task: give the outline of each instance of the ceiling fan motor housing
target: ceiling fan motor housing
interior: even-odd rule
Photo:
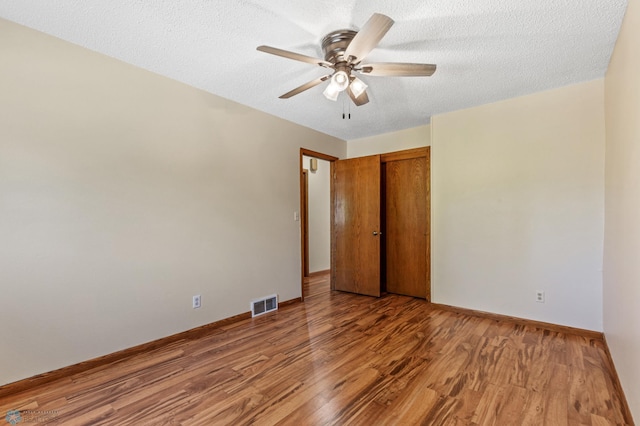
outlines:
[[[344,29],[332,32],[326,35],[322,40],[322,49],[325,56],[324,57],[326,61],[337,65],[346,61],[347,58],[344,58],[344,52],[355,36],[358,32],[351,30]]]

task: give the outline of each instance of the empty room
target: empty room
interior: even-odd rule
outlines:
[[[113,425],[633,425],[640,410],[640,0],[423,2],[386,0],[301,3],[274,1],[123,2],[3,0],[0,4],[0,420],[0,424]]]

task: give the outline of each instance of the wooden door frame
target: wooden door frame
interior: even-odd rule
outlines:
[[[331,178],[333,171],[333,163],[340,158],[304,148],[300,148],[299,161],[299,171],[301,226],[301,278],[300,282],[301,288],[301,299],[303,302],[305,297],[304,290],[304,280],[308,273],[308,229],[305,230],[305,226],[308,226],[308,199],[308,195],[305,189],[305,179],[303,159],[304,156],[324,160],[330,162],[330,203],[331,215],[333,215],[333,183]],[[330,259],[330,266],[334,260]],[[330,235],[330,239],[333,240],[333,235]],[[333,217],[331,221],[333,224]]]
[[[301,198],[301,211],[300,215],[301,223],[301,231],[303,235],[303,278],[309,277],[309,232],[308,199],[308,169],[303,168],[302,172],[303,176],[303,180]]]

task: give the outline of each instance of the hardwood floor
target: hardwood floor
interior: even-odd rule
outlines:
[[[39,420],[39,424],[76,425],[207,425],[278,424],[317,425],[340,424],[371,425],[589,425],[632,424],[626,417],[602,341],[435,309],[422,300],[388,294],[380,299],[329,291],[328,276],[308,280],[305,303],[290,305],[272,314],[224,326],[202,338],[177,342],[159,349],[63,379],[0,400],[2,417],[9,410],[20,410],[23,422]]]
[[[304,292],[305,298],[307,297],[323,295],[327,296],[330,291],[330,285],[329,281],[330,277],[328,270],[327,272],[319,274],[315,274],[309,277],[306,277],[304,281]]]

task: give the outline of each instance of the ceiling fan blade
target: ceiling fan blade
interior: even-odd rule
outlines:
[[[369,102],[369,99],[367,94],[365,90],[360,96],[356,98],[351,89],[351,87],[348,87],[347,91],[349,96],[356,106],[360,106],[365,104]]]
[[[436,65],[432,64],[402,63],[373,63],[371,64],[362,65],[360,71],[365,74],[373,76],[432,76],[436,70]]]
[[[309,89],[318,85],[325,81],[331,77],[330,75],[326,75],[319,78],[306,83],[284,94],[279,97],[281,99],[287,99]]]
[[[257,50],[279,56],[303,62],[330,68],[334,66],[330,63],[321,59],[308,56],[272,47],[263,45],[257,47]]]
[[[362,61],[367,54],[377,46],[377,45],[394,23],[392,19],[385,15],[374,13],[369,19],[362,28],[356,35],[350,43],[344,53],[344,58],[348,60],[352,57],[351,63],[358,63]]]

